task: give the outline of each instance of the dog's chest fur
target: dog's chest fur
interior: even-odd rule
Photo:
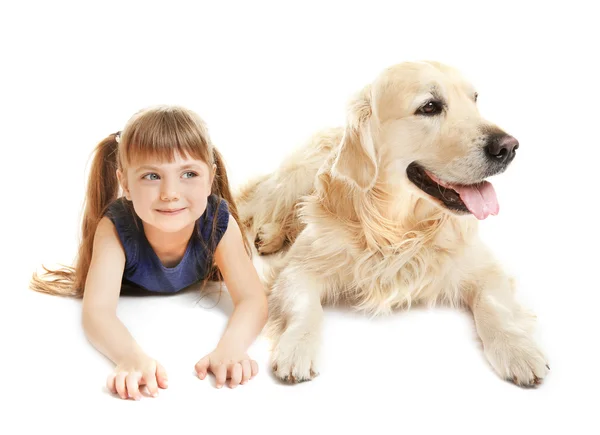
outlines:
[[[453,219],[444,218],[433,223],[431,227],[416,231],[408,231],[391,243],[348,250],[344,268],[340,268],[338,278],[343,282],[348,295],[355,305],[370,312],[384,312],[399,308],[407,307],[416,302],[428,304],[443,302],[455,305],[460,303],[460,284],[465,272],[458,265],[463,264],[464,251],[468,245],[464,240],[470,236],[470,228],[462,228],[464,224]]]

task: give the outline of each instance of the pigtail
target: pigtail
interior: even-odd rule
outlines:
[[[108,136],[97,145],[88,180],[81,231],[81,239],[75,267],[66,266],[58,270],[50,270],[43,266],[46,271],[41,279],[35,272],[29,287],[36,291],[53,295],[82,297],[87,276],[92,256],[93,243],[97,227],[109,204],[118,197],[119,185],[116,173],[118,165],[118,133]]]
[[[213,192],[218,194],[221,198],[225,199],[228,204],[230,212],[234,219],[239,223],[239,215],[236,204],[229,185],[229,182],[225,166],[222,156],[216,148],[213,148],[214,157],[216,168],[215,182],[213,184]],[[241,230],[246,250],[249,256],[251,254],[251,249],[241,224],[239,229]],[[218,192],[214,192],[215,188]]]
[[[213,147],[213,152],[214,162],[216,166],[216,170],[215,179],[212,186],[212,191],[211,193],[223,199],[227,202],[230,213],[235,220],[239,223],[239,216],[236,204],[232,195],[226,170],[222,155],[217,149]],[[208,280],[215,281],[222,281],[222,276],[216,265],[214,265],[208,275]],[[245,231],[242,225],[239,225],[246,251],[250,257],[252,254],[251,248],[246,236]],[[213,237],[217,226],[217,221],[218,213],[214,213],[213,222]]]

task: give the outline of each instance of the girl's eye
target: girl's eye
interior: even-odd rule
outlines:
[[[145,175],[141,178],[148,180],[158,180],[159,178],[159,176],[155,173],[150,173]]]
[[[198,175],[194,172],[188,171],[183,174],[184,178],[192,178],[197,176]]]

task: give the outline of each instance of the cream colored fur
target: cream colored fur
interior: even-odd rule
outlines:
[[[486,356],[494,370],[503,378],[524,386],[537,385],[548,373],[546,358],[532,337],[534,317],[517,304],[511,279],[478,236],[478,221],[471,215],[461,215],[451,212],[411,183],[405,171],[410,162],[418,161],[444,181],[467,184],[477,182],[489,175],[482,149],[487,129],[500,129],[480,116],[475,101],[473,88],[456,70],[435,62],[401,63],[386,69],[350,102],[346,126],[319,132],[287,158],[275,172],[255,179],[243,187],[237,196],[240,219],[256,242],[257,248],[271,266],[265,280],[270,293],[270,317],[268,329],[274,340],[272,365],[277,377],[293,383],[316,377],[323,316],[322,304],[343,302],[372,314],[386,313],[412,305],[442,303],[470,308]],[[416,116],[415,112],[433,89],[447,101],[447,111],[439,117]]]

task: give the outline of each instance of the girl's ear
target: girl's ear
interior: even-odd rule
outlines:
[[[130,193],[127,184],[127,179],[124,173],[119,169],[117,169],[116,174],[117,172],[117,177],[120,185],[127,200],[131,201]]]

